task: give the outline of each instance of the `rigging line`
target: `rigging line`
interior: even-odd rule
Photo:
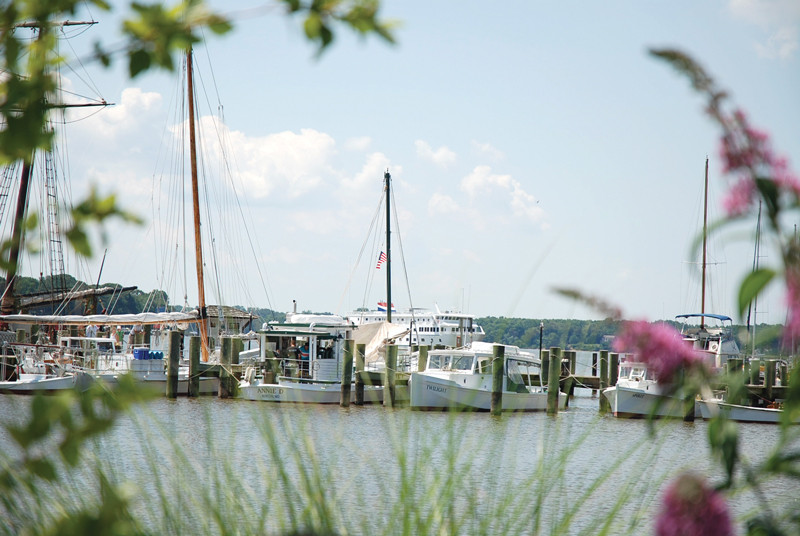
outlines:
[[[399,224],[399,213],[396,206],[395,196],[391,195],[392,207],[394,211],[395,217],[394,221],[395,225],[397,238],[406,285],[411,315],[411,325],[412,329],[417,335],[419,338],[418,328],[416,325],[415,315],[408,277],[407,266],[405,261],[403,248]],[[394,191],[393,183],[390,186],[392,195]],[[391,306],[391,304],[387,304],[387,308]]]
[[[335,313],[337,315],[346,296],[354,275],[356,271],[365,249],[372,233],[372,231],[378,217],[382,203],[383,196],[382,195],[374,214],[368,231],[358,256],[351,272],[343,293],[336,308]]]
[[[80,74],[75,71],[68,62],[63,64],[72,72],[85,84],[95,91],[97,97],[99,97],[102,101],[102,96],[99,90],[94,82],[88,74],[86,68],[83,63],[77,55],[74,49],[65,34],[62,26],[60,30],[62,35],[65,35],[65,39],[67,44],[83,70],[87,75],[89,82],[83,79]]]
[[[90,118],[104,110],[104,107],[102,107],[83,117],[82,118],[69,121],[64,120],[63,122],[59,123],[60,124],[65,125],[70,124],[77,123]]]
[[[211,72],[212,83],[214,88],[218,103],[221,103],[221,101],[215,76],[213,68],[213,64],[210,59],[209,46],[204,47],[206,53],[210,72]],[[205,42],[205,36],[204,29],[201,25],[200,32],[202,37],[202,41]]]
[[[384,243],[384,236],[383,232],[385,211],[381,210],[378,216],[378,222],[374,230],[372,249],[370,257],[373,260],[377,259],[378,251],[382,250]],[[376,277],[378,269],[371,269],[369,265],[367,267],[367,275],[365,289],[362,304],[362,308],[367,308],[367,301],[368,297],[371,293],[371,289]],[[386,199],[386,193],[382,190],[380,207],[383,207],[383,202],[389,202]]]

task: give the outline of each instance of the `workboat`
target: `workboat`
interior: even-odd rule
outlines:
[[[412,373],[409,382],[411,409],[428,410],[460,409],[489,411],[491,406],[492,382],[492,363],[494,348],[501,345],[474,341],[469,347],[447,350],[434,350],[429,352],[425,371]],[[515,346],[504,345],[504,369],[502,391],[502,411],[545,411],[547,407],[547,388],[541,385],[533,385],[530,379],[532,374],[539,374],[541,362],[532,354],[521,351]],[[562,409],[566,406],[567,395],[559,392],[557,405]]]
[[[635,418],[645,418],[650,416],[684,418],[687,412],[684,411],[684,402],[678,393],[671,393],[671,387],[659,383],[654,370],[645,363],[631,362],[622,362],[620,366],[619,376],[616,385],[603,390],[602,394],[609,400],[614,417]]]
[[[779,407],[761,407],[730,404],[718,399],[706,399],[696,402],[702,418],[708,420],[720,414],[724,415],[727,419],[739,422],[762,423],[767,423],[776,424],[782,421],[784,411]],[[792,421],[795,424],[800,424],[800,415]]]
[[[683,322],[681,332],[683,339],[702,355],[707,364],[711,367],[717,369],[722,369],[729,359],[741,357],[740,350],[733,334],[732,320],[729,316],[708,313],[681,314],[676,317],[678,322]],[[699,326],[690,322],[696,319],[700,319]],[[715,321],[714,325],[709,323]]]
[[[356,337],[357,328],[340,316],[287,313],[286,323],[267,323],[259,333],[259,353],[258,357],[241,359],[241,363],[246,366],[243,378],[239,384],[238,397],[248,400],[293,403],[339,404],[341,393],[342,368],[346,339],[352,339],[356,344],[362,341]],[[379,403],[383,401],[383,387],[365,385],[364,390],[364,403]],[[396,400],[408,399],[407,390],[398,385]],[[363,343],[375,353],[375,344]],[[351,400],[355,398],[355,388],[351,385]],[[376,337],[383,337],[383,332]]]

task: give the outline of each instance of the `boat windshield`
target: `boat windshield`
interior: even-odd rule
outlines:
[[[451,370],[471,371],[472,367],[472,364],[474,360],[474,356],[462,355],[460,356],[452,356],[451,361]]]
[[[449,356],[438,355],[436,354],[429,355],[428,364],[427,369],[441,369],[446,362]]]
[[[626,379],[630,377],[631,372],[631,368],[629,367],[623,367],[620,369],[619,378],[621,378]]]
[[[524,385],[523,379],[521,374],[520,367],[523,366],[527,370],[526,364],[518,361],[509,359],[507,362],[507,374],[509,379],[516,384]]]

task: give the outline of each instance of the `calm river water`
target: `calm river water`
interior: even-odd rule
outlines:
[[[134,511],[160,531],[170,531],[158,501],[173,501],[187,525],[215,533],[209,504],[226,505],[229,524],[237,516],[258,524],[259,508],[271,504],[264,528],[278,530],[290,523],[292,508],[302,508],[322,497],[337,532],[402,533],[409,514],[397,505],[430,513],[435,527],[448,512],[436,514],[437,503],[451,497],[459,524],[453,528],[459,533],[498,532],[534,533],[538,519],[545,534],[578,505],[566,534],[593,533],[609,514],[615,517],[612,533],[649,533],[662,490],[671,477],[683,470],[693,470],[719,483],[722,474],[710,459],[707,443],[708,424],[703,421],[658,423],[652,435],[646,422],[598,415],[598,397],[580,389],[566,411],[553,418],[540,413],[509,415],[427,413],[378,407],[298,406],[206,398],[156,399],[123,419],[91,449],[96,463],[102,463],[117,481],[135,484]],[[765,457],[780,435],[778,426],[743,424],[739,426],[742,456],[753,464]],[[778,511],[793,503],[797,511],[800,486],[796,481],[772,480],[765,489]],[[0,395],[0,421],[17,422],[27,414],[32,398]],[[753,493],[745,492],[728,499],[733,513],[740,517],[759,509]],[[14,456],[7,433],[0,431],[0,448]],[[578,363],[587,368],[592,354],[580,352]],[[91,481],[89,466],[74,479]]]

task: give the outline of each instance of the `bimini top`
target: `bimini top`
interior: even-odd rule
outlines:
[[[732,322],[732,320],[729,316],[715,314],[705,313],[706,314],[699,313],[694,314],[687,314],[677,315],[676,318],[704,317],[713,318],[722,321],[728,321]]]

